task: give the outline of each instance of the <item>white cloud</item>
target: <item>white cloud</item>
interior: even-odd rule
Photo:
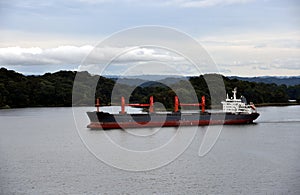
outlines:
[[[279,59],[275,59],[272,61],[271,68],[280,69],[287,69],[296,71],[298,70],[299,72],[300,68],[300,56],[297,58],[293,58]]]
[[[161,49],[149,47],[129,47],[125,48],[95,48],[84,62],[78,69],[82,71],[88,71],[95,74],[114,74],[121,75],[126,73],[131,75],[144,74],[186,74],[191,74],[191,72],[187,61],[182,57],[174,53]]]
[[[294,32],[278,33],[271,32],[273,33],[266,33],[262,32],[258,33],[251,33],[237,34],[233,33],[228,35],[220,35],[208,36],[199,38],[199,39],[203,44],[207,44],[211,46],[244,46],[256,48],[282,48],[280,49],[287,48],[300,48],[300,34],[299,30]]]
[[[113,64],[121,64],[134,62],[138,62],[157,61],[162,62],[177,63],[185,61],[183,58],[177,55],[161,50],[149,48],[113,48],[109,47],[103,48],[95,48],[89,45],[83,46],[59,46],[59,47],[43,49],[38,47],[25,48],[19,47],[14,47],[0,48],[0,65],[38,65],[61,64],[80,64],[85,59],[84,64],[100,64],[109,61],[113,59]]]
[[[84,46],[80,47],[70,46],[60,46],[56,48],[41,49],[43,48],[35,47],[28,48],[14,47],[0,48],[0,65],[38,65],[61,64],[77,64],[81,62],[81,60],[94,48],[91,46]]]
[[[199,38],[199,42],[203,44],[222,71],[222,68],[230,69],[231,73],[227,72],[223,72],[224,74],[229,75],[254,76],[275,75],[279,76],[300,75],[300,68],[299,64],[300,60],[300,32],[290,32],[288,33],[254,33],[242,34],[218,35]]]
[[[184,58],[172,53],[161,50],[149,48],[135,48],[137,49],[130,50],[122,55],[117,59],[117,62],[121,62],[121,63],[129,61],[135,61],[139,62],[148,61],[170,62],[171,63],[181,63],[185,61]]]
[[[30,74],[38,69],[42,70],[41,73],[54,69],[49,66],[58,67],[60,69],[77,67],[76,69],[80,71],[88,71],[94,74],[106,74],[117,75],[128,74],[135,75],[140,73],[147,74],[154,74],[193,75],[194,70],[184,58],[176,54],[166,50],[154,48],[136,47],[130,48],[132,47],[119,48],[113,47],[95,48],[89,45],[79,47],[77,46],[62,46],[44,49],[37,47],[26,48],[18,47],[12,47],[0,48],[0,65],[7,67],[21,66]]]
[[[202,44],[219,67],[220,73],[227,75],[253,76],[254,75],[280,75],[284,76],[293,75],[300,75],[300,32],[278,33],[261,33],[255,32],[255,33],[222,35],[224,34],[216,34],[196,39]],[[85,61],[84,65],[80,66],[78,70],[92,70],[99,71],[99,65],[105,63],[119,53],[119,56],[114,60],[112,68],[109,70],[112,75],[115,70],[121,72],[129,68],[129,64],[134,65],[138,65],[154,61],[172,65],[183,74],[190,75],[197,71],[193,70],[188,64],[183,57],[162,49],[144,48],[117,47],[95,48],[90,44],[86,44],[79,46],[83,42],[80,38],[74,41],[65,42],[70,44],[59,46],[59,40],[52,45],[54,38],[47,42],[36,42],[33,47],[27,47],[26,43],[25,45],[10,47],[8,43],[0,45],[0,65],[5,66],[26,65],[23,67],[28,67],[34,65],[38,65],[42,68],[48,65],[59,65],[57,69],[69,68],[64,65],[73,65],[78,67],[86,56],[91,55]],[[189,48],[186,43],[177,41],[176,44]],[[190,53],[197,54],[200,52],[191,48]],[[40,41],[46,38],[41,36]],[[12,45],[17,44],[15,41]],[[38,47],[39,43],[42,46]],[[168,40],[171,42],[175,40]]]

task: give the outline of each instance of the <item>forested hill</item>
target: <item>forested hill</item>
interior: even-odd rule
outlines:
[[[0,108],[36,107],[61,106],[72,106],[72,96],[73,84],[76,74],[80,75],[79,84],[80,89],[73,93],[77,93],[73,103],[77,106],[82,106],[87,105],[94,101],[95,97],[99,97],[102,105],[110,105],[111,102],[119,103],[119,98],[115,99],[111,99],[111,93],[116,82],[112,79],[91,75],[87,72],[61,71],[54,73],[49,73],[39,76],[25,76],[14,71],[0,68]],[[252,82],[235,79],[231,79],[222,76],[226,87],[226,91],[231,92],[234,87],[238,87],[239,95],[243,94],[248,100],[257,104],[264,103],[287,103],[290,98],[300,102],[300,84],[291,86]],[[144,103],[148,102],[149,96],[154,95],[155,101],[163,103],[168,109],[172,108],[175,93],[171,89],[178,89],[183,97],[189,97],[190,93],[186,89],[186,81],[179,79],[178,82],[169,85],[170,87],[158,82],[147,85],[142,85],[136,88],[131,94],[127,94],[131,86],[122,83],[119,89],[120,94],[130,95],[130,102],[137,102]],[[203,76],[189,78],[190,83],[192,84],[199,99],[202,95],[206,96],[208,105],[211,105],[209,92]],[[97,83],[96,94],[91,96],[92,87],[91,83]],[[205,76],[217,77],[221,76],[212,74]],[[212,104],[219,104],[219,102],[215,102]]]
[[[228,78],[232,79],[236,79],[245,81],[256,82],[260,82],[270,84],[274,83],[278,85],[284,85],[282,84],[289,86],[299,85],[300,83],[300,76],[282,77],[267,76],[261,77],[243,77],[231,76]]]

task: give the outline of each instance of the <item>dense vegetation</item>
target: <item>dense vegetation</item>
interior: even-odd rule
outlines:
[[[180,80],[168,86],[158,82],[152,82],[148,85],[134,87],[124,84],[120,84],[116,85],[116,81],[95,75],[91,75],[87,72],[78,72],[76,76],[76,72],[72,71],[61,71],[54,73],[49,73],[39,76],[26,76],[4,68],[0,68],[0,108],[36,107],[41,106],[72,106],[72,94],[76,94],[73,98],[73,105],[79,106],[84,105],[90,105],[94,103],[95,97],[99,97],[102,105],[119,104],[121,95],[129,97],[130,102],[135,103],[147,103],[151,95],[154,95],[155,101],[163,103],[165,107],[169,109],[173,107],[173,98],[175,93],[172,89],[176,90],[176,93],[186,98],[185,102],[189,102],[190,94],[188,90],[188,84],[191,83],[199,99],[202,95],[206,96],[208,105],[213,104],[219,104],[219,102],[211,102],[210,98],[210,94],[203,76],[189,78],[189,82],[184,80]],[[225,91],[230,92],[234,87],[238,87],[239,95],[243,94],[247,99],[257,104],[266,103],[287,103],[289,99],[294,99],[300,102],[300,84],[291,86],[242,81],[237,79],[230,79],[226,77],[222,77],[227,90]],[[73,86],[75,75],[78,81],[73,91]],[[96,93],[93,93],[94,88],[93,83],[97,83],[96,89]],[[209,75],[212,78],[221,76],[219,75]],[[112,96],[112,90],[118,94]]]

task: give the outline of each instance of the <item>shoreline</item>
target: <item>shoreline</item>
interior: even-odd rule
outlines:
[[[284,103],[265,103],[255,104],[256,107],[263,107],[272,106],[276,107],[285,106],[289,106],[300,105],[300,103],[294,102],[296,103],[291,103],[288,102]]]

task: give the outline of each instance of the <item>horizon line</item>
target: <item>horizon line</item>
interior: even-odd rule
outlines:
[[[55,73],[62,71],[82,72],[87,72],[92,75],[96,75],[106,77],[121,77],[119,78],[125,77],[129,77],[148,76],[156,76],[183,77],[197,77],[203,75],[214,74],[221,75],[227,77],[235,77],[246,78],[265,77],[272,77],[283,78],[300,77],[300,75],[292,75],[288,76],[284,75],[270,75],[252,76],[248,76],[232,75],[228,75],[221,73],[212,72],[210,73],[206,73],[198,75],[185,75],[167,74],[148,74],[130,75],[126,75],[108,74],[95,74],[91,73],[88,71],[81,71],[69,69],[61,69],[54,71],[47,71],[39,73],[27,73],[19,71],[13,69],[9,69],[5,67],[1,67],[1,69],[3,68],[7,70],[16,72],[25,76],[40,76],[44,75],[48,73],[52,74]]]

